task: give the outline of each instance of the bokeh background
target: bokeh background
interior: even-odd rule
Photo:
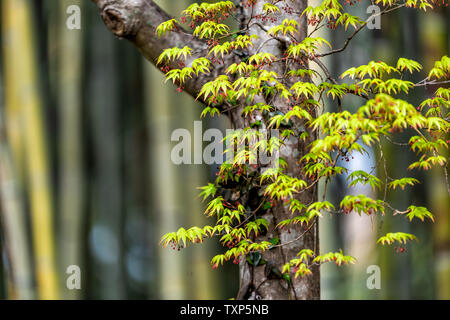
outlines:
[[[171,134],[174,129],[185,128],[193,133],[194,121],[199,120],[202,106],[169,84],[165,84],[159,71],[143,59],[132,45],[113,36],[105,27],[94,4],[87,0],[0,0],[0,299],[227,299],[234,296],[238,288],[238,269],[233,264],[212,271],[208,260],[221,249],[215,241],[180,251],[162,248],[157,244],[163,234],[185,226],[206,224],[202,213],[205,205],[197,198],[198,188],[213,179],[218,168],[204,165],[173,165],[170,160]],[[411,173],[423,182],[416,188],[388,194],[388,198],[395,207],[404,208],[411,204],[429,207],[436,216],[436,223],[410,223],[405,219],[388,215],[376,220],[354,214],[343,216],[326,216],[321,221],[321,248],[328,251],[342,249],[358,259],[358,264],[348,267],[322,266],[322,299],[450,299],[450,229],[449,200],[441,167],[426,173]],[[382,18],[380,30],[365,30],[357,36],[347,50],[325,61],[335,75],[339,75],[347,68],[375,60],[395,63],[399,56],[417,60],[427,69],[450,50],[450,9],[445,5],[425,14],[410,9],[400,10]],[[387,173],[393,177],[403,176],[415,156],[399,145],[386,144]],[[421,241],[407,246],[407,252],[398,253],[391,247],[375,246],[376,237],[391,230],[415,233]],[[343,178],[334,182],[327,195],[330,201],[337,202],[350,192],[374,194],[360,186],[349,191]],[[67,290],[67,268],[70,264],[81,267],[82,290]],[[370,290],[366,287],[367,269],[371,265],[381,266],[381,290]],[[70,30],[66,27],[67,9],[72,4],[81,8],[81,30]],[[374,167],[379,156],[374,149],[368,157],[356,157],[349,165],[353,169]],[[176,16],[192,2],[187,0],[166,1],[160,0],[159,4]],[[435,88],[423,88],[406,97],[412,103],[423,101]],[[229,124],[226,118],[203,120],[203,128],[227,128]],[[345,32],[322,33],[338,48],[345,41]],[[363,0],[350,10],[366,19],[370,1]],[[360,101],[349,100],[347,108],[355,111]],[[406,133],[397,140],[401,143],[409,140]],[[331,103],[327,109],[335,112]]]

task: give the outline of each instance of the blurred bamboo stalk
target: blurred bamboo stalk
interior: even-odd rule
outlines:
[[[435,213],[436,223],[432,225],[433,247],[435,264],[434,269],[435,275],[436,299],[450,300],[450,208],[450,198],[447,192],[446,176],[442,171],[448,169],[448,167],[437,167],[433,169],[432,187],[427,190],[431,205],[431,212]],[[446,38],[441,40],[439,49],[435,52],[448,52],[450,45],[450,20],[444,11],[441,12],[440,21],[446,26],[437,25],[432,30],[446,30]],[[429,44],[433,31],[429,31],[429,34],[425,34],[423,43]],[[440,57],[434,56],[430,58],[429,64],[431,65]],[[447,150],[446,158],[450,157],[450,152]],[[436,18],[433,23],[440,23]],[[432,48],[432,46],[426,46],[422,45],[425,48]]]
[[[90,34],[85,45],[90,48],[86,60],[87,67],[85,77],[87,91],[86,96],[89,124],[89,133],[91,148],[88,152],[91,162],[86,164],[89,174],[86,178],[90,183],[91,192],[89,193],[91,228],[89,236],[89,241],[92,257],[92,263],[90,267],[92,271],[93,281],[90,285],[92,289],[88,294],[95,297],[99,296],[103,299],[124,299],[127,293],[125,288],[123,232],[124,224],[124,207],[122,169],[123,163],[122,152],[123,144],[120,96],[123,92],[120,87],[120,78],[123,74],[118,49],[119,41],[109,35],[107,30],[95,11],[85,13],[83,17],[88,21],[88,29]]]
[[[2,259],[2,261],[0,264],[0,300],[6,300],[7,298],[7,292],[6,294],[7,289],[6,287],[8,282],[7,277],[5,274],[5,268],[7,261],[6,259]],[[3,243],[4,242],[3,237],[0,237],[0,256],[4,258],[5,256],[6,258],[6,253],[2,253],[7,250],[5,250]],[[2,228],[1,219],[0,220],[0,228]],[[1,207],[0,210],[1,212]]]
[[[77,5],[82,8],[82,1],[64,0],[55,4],[59,12],[57,21],[59,25],[57,54],[58,62],[57,66],[58,100],[60,128],[59,150],[60,168],[60,195],[59,207],[61,216],[59,230],[60,256],[60,271],[62,275],[68,266],[73,265],[83,266],[83,261],[81,249],[82,243],[82,229],[83,214],[82,210],[83,198],[83,181],[81,116],[82,100],[82,72],[83,68],[82,49],[82,32],[78,30],[70,30],[64,26],[67,18],[67,8],[71,5]],[[61,281],[62,298],[73,299],[79,298],[80,290],[65,290],[65,281]]]
[[[1,220],[4,233],[4,247],[9,263],[8,286],[8,298],[13,299],[23,299],[27,300],[33,298],[33,275],[30,258],[31,256],[31,250],[28,244],[26,225],[25,213],[23,209],[21,194],[19,192],[18,182],[14,174],[16,171],[13,165],[3,128],[3,115],[0,109],[0,206]]]
[[[432,179],[433,187],[428,190],[429,197],[431,200],[431,211],[435,214],[436,222],[432,227],[432,234],[434,254],[435,290],[436,299],[450,300],[450,252],[448,244],[450,243],[450,237],[449,233],[450,227],[450,203],[445,183],[442,179],[446,179],[442,173],[443,168],[435,168],[432,173],[433,177]]]
[[[178,208],[177,213],[181,215],[184,220],[184,225],[193,226],[200,226],[206,224],[205,218],[202,214],[205,208],[198,196],[199,192],[197,188],[206,184],[206,177],[207,167],[202,165],[194,165],[192,166],[176,166],[175,184],[171,187],[175,189],[176,194],[176,198],[181,200],[178,204]],[[210,248],[213,243],[198,245],[187,249],[188,257],[184,257],[189,264],[185,269],[185,274],[189,271],[187,284],[189,289],[187,299],[211,299],[214,295],[214,277],[217,273],[212,270],[209,264],[209,261],[212,255]],[[195,103],[187,94],[183,93],[170,94],[169,109],[173,118],[171,127],[188,128],[191,132],[191,136],[194,137],[194,121],[199,121],[202,107],[199,103]],[[194,1],[190,0],[180,0],[171,4],[170,12],[178,15],[190,5]],[[167,137],[167,143],[172,146],[169,134]],[[187,216],[186,208],[190,208]],[[183,109],[179,110],[181,105],[183,105]],[[174,91],[174,87],[168,90]]]
[[[154,198],[153,209],[151,222],[157,226],[152,228],[158,233],[154,236],[158,242],[163,233],[170,232],[179,228],[183,222],[178,209],[181,204],[176,195],[176,189],[184,186],[177,186],[176,171],[175,165],[170,160],[170,128],[173,120],[170,108],[174,88],[170,86],[163,86],[161,73],[148,63],[145,63],[144,86],[152,89],[146,91],[145,101],[147,109],[149,135],[152,139],[149,146],[149,152],[152,163],[149,167],[151,192]],[[157,246],[158,275],[156,283],[159,299],[186,299],[186,284],[183,272],[183,264],[186,260],[182,252],[174,252],[170,249]],[[161,1],[157,4],[172,13],[173,4]]]
[[[44,129],[42,115],[42,106],[37,79],[36,51],[33,43],[32,2],[25,0],[2,0],[2,17],[4,37],[4,57],[5,73],[7,78],[5,95],[8,127],[10,123],[8,116],[19,117],[23,137],[18,134],[9,134],[11,145],[15,146],[16,140],[23,138],[23,152],[16,146],[15,154],[24,156],[25,167],[32,219],[32,228],[38,295],[39,299],[58,299],[58,287],[55,263],[51,190],[48,167],[47,148],[44,136]],[[11,125],[15,125],[14,118]]]
[[[194,121],[199,119],[200,111],[192,100],[185,95],[175,93],[175,86],[163,86],[163,78],[160,72],[145,62],[145,87],[150,87],[146,95],[147,114],[149,134],[153,141],[150,145],[150,157],[153,161],[150,170],[150,183],[155,201],[154,206],[155,218],[150,220],[157,225],[151,229],[158,231],[155,238],[159,239],[164,233],[176,230],[183,225],[203,225],[202,214],[203,209],[200,200],[195,198],[198,194],[196,187],[202,185],[202,177],[205,167],[198,165],[187,167],[176,166],[170,161],[171,147],[171,130],[178,127],[185,128],[193,128]],[[158,294],[160,299],[209,299],[213,297],[214,277],[208,264],[209,258],[209,251],[198,247],[188,248],[180,252],[159,246],[157,251],[158,255]],[[178,14],[190,4],[192,0],[183,0],[171,3],[160,1],[157,3],[170,13]],[[183,109],[179,110],[182,103]]]
[[[161,76],[148,62],[145,66],[145,73],[146,87],[150,87],[153,89],[148,91],[146,99],[149,134],[152,138],[152,142],[149,149],[150,155],[153,160],[150,169],[150,176],[151,192],[155,200],[153,207],[154,219],[151,221],[156,223],[156,227],[151,228],[157,232],[156,238],[160,238],[164,232],[170,232],[178,229],[181,225],[180,218],[177,214],[177,199],[175,194],[176,182],[174,167],[170,160],[170,133],[168,129],[170,123],[169,100],[171,87],[158,88],[158,93],[154,91],[155,87],[162,82]],[[158,296],[159,299],[185,299],[186,297],[184,277],[182,273],[183,265],[183,259],[179,251],[175,253],[167,248],[163,248],[159,246],[157,250],[158,258],[158,276],[157,280]]]
[[[213,254],[211,249],[213,245],[212,241],[207,244],[203,244],[200,246],[191,246],[192,253],[190,256],[190,265],[192,269],[192,279],[189,285],[194,289],[190,294],[189,299],[201,300],[210,299],[219,299],[218,291],[213,288],[217,286],[217,272],[211,269],[209,262]],[[205,208],[198,196],[199,190],[196,188],[207,184],[205,171],[208,169],[203,166],[196,165],[189,168],[179,168],[180,172],[180,180],[177,184],[180,191],[179,197],[184,197],[185,203],[189,204],[191,214],[188,218],[188,226],[199,226],[206,225],[207,220],[203,214]],[[188,101],[186,108],[187,115],[183,119],[183,128],[192,128],[194,121],[198,121],[200,117],[199,106],[194,103],[190,98],[184,94],[179,97],[180,104],[171,104],[176,107],[183,103],[182,101]],[[194,132],[191,132],[192,137]]]

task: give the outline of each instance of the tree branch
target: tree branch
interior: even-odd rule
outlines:
[[[112,33],[118,37],[126,39],[133,43],[146,59],[156,65],[156,62],[161,53],[168,48],[189,46],[192,50],[192,56],[187,58],[186,66],[190,66],[193,60],[200,57],[206,57],[208,48],[207,43],[196,38],[191,34],[179,27],[160,39],[156,33],[156,28],[162,23],[173,18],[151,0],[92,0],[100,10],[101,16],[105,24]],[[198,77],[191,79],[187,79],[182,88],[191,95],[196,98],[203,84],[216,78],[218,74],[224,73],[223,69],[230,63],[226,63],[219,66],[212,66],[211,73],[199,75]],[[179,68],[178,62],[172,62],[168,67],[175,68]],[[231,60],[232,56],[227,59]]]
[[[373,19],[378,16],[380,16],[403,7],[406,6],[406,2],[402,4],[391,8],[386,8],[385,10],[378,13],[373,14],[350,35],[346,40],[344,44],[341,48],[333,50],[330,51],[322,54],[318,54],[317,57],[324,57],[333,54],[341,52],[345,50],[352,39]]]

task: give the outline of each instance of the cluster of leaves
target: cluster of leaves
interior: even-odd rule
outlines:
[[[242,116],[259,129],[283,129],[280,138],[273,137],[268,141],[257,140],[258,134],[246,127],[240,135],[225,138],[243,143],[257,139],[256,147],[273,154],[289,141],[303,141],[306,151],[298,161],[301,171],[299,175],[290,175],[286,161],[280,157],[278,167],[267,168],[259,164],[249,165],[248,160],[255,160],[251,148],[244,148],[232,159],[221,166],[216,181],[202,188],[201,196],[208,201],[205,215],[215,218],[215,224],[187,229],[182,228],[163,237],[162,244],[185,247],[189,243],[202,243],[205,238],[218,237],[227,250],[211,259],[214,268],[230,260],[236,263],[256,254],[285,244],[274,241],[261,241],[260,236],[276,229],[302,227],[307,231],[323,213],[354,213],[372,215],[385,215],[387,210],[392,210],[394,214],[405,214],[408,219],[435,219],[426,208],[411,206],[405,211],[394,210],[385,200],[371,198],[365,195],[349,195],[342,199],[338,209],[326,200],[303,204],[297,195],[325,180],[325,185],[334,177],[346,174],[350,187],[367,184],[374,190],[395,190],[420,183],[417,179],[407,177],[382,181],[375,173],[361,170],[350,172],[337,164],[339,159],[349,160],[356,153],[367,153],[367,148],[381,147],[382,138],[390,139],[397,132],[412,133],[408,147],[418,155],[418,161],[409,165],[408,170],[444,167],[448,160],[443,154],[448,147],[449,115],[450,89],[439,87],[432,97],[415,106],[397,96],[428,83],[436,84],[448,82],[450,75],[450,59],[446,56],[436,63],[420,84],[406,80],[411,73],[422,72],[422,64],[402,57],[393,65],[380,61],[370,61],[365,65],[351,68],[342,73],[340,83],[332,78],[319,62],[319,70],[311,68],[309,62],[317,60],[323,47],[332,47],[326,39],[309,35],[299,42],[295,40],[300,31],[300,25],[296,19],[286,19],[265,31],[265,37],[288,42],[285,52],[278,56],[255,48],[262,40],[244,30],[233,32],[217,18],[232,14],[237,9],[231,0],[212,3],[192,4],[184,13],[193,23],[193,35],[208,42],[208,50],[203,57],[191,60],[192,48],[168,48],[159,57],[158,64],[181,62],[184,67],[167,71],[166,78],[181,86],[189,79],[211,73],[220,60],[234,54],[242,58],[230,64],[215,79],[204,84],[197,96],[207,105],[201,116],[221,114],[224,105],[240,108]],[[367,23],[345,12],[339,0],[323,0],[319,6],[306,8],[304,12],[311,26],[328,25],[359,28]],[[305,276],[311,273],[311,265],[333,261],[338,265],[355,263],[355,259],[340,252],[330,252],[321,255],[311,249],[302,249],[297,257],[283,266],[282,273]],[[376,0],[388,9],[406,6],[425,10],[433,7],[433,2],[425,0]],[[241,198],[225,199],[222,191],[230,189],[241,196],[256,189],[260,204],[255,207],[241,205]],[[292,216],[272,226],[264,213],[281,206],[288,209]],[[417,239],[414,235],[399,232],[386,234],[377,241],[383,245]],[[342,108],[341,103],[345,96],[357,96],[366,101],[354,114]],[[262,15],[277,15],[282,11],[275,1],[265,1]],[[157,32],[161,37],[177,28],[178,21],[170,20],[157,27]],[[322,112],[325,96],[340,104],[340,112]],[[281,62],[289,67],[284,74],[279,74],[275,66]],[[252,264],[265,263],[260,259],[251,259]],[[236,51],[249,53],[240,56]],[[280,108],[280,101],[288,108]]]
[[[282,267],[282,273],[287,274],[293,273],[297,279],[298,275],[302,277],[313,273],[310,269],[311,265],[316,264],[321,264],[329,262],[334,262],[338,266],[352,264],[356,263],[356,259],[351,256],[347,256],[343,254],[342,249],[338,252],[330,252],[323,255],[315,255],[314,251],[309,249],[303,249],[297,254],[297,258],[291,260]]]

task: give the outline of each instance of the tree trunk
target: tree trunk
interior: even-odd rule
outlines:
[[[266,240],[277,237],[282,245],[263,253],[263,258],[268,262],[266,265],[253,267],[243,260],[240,266],[240,288],[237,299],[320,299],[320,277],[318,265],[311,266],[312,275],[291,280],[290,284],[285,280],[275,276],[284,264],[294,258],[299,251],[305,248],[312,249],[319,253],[318,223],[317,219],[306,229],[297,225],[287,229],[274,228],[280,221],[291,217],[290,211],[280,202],[263,216],[269,223],[269,231],[257,240]],[[187,61],[187,66],[194,59],[206,55],[207,45],[181,29],[172,32],[164,38],[158,38],[155,32],[157,25],[171,18],[151,0],[93,0],[99,8],[105,24],[116,36],[130,40],[148,60],[154,63],[164,49],[177,46],[182,47],[186,45],[193,49],[193,55]],[[286,38],[271,39],[265,32],[277,22],[257,22],[250,27],[249,33],[258,35],[258,40],[248,54],[251,55],[257,52],[268,52],[280,57],[292,39]],[[299,160],[306,152],[306,147],[311,141],[300,142],[296,139],[292,139],[280,150],[281,155],[289,165],[287,174],[306,180],[302,175]],[[283,1],[277,4],[283,12],[278,15],[278,23],[285,19],[296,19],[302,28],[294,40],[301,42],[307,34],[307,21],[301,14],[307,5],[307,1]],[[198,93],[205,82],[213,80],[229,65],[237,60],[236,56],[230,55],[225,58],[225,63],[216,67],[210,74],[186,81],[184,89],[196,98]],[[241,21],[241,29],[245,28],[250,17],[261,13],[263,3],[259,2],[254,8],[246,9],[238,7],[239,20]],[[313,187],[298,194],[296,198],[306,205],[317,201],[317,188]],[[236,129],[243,128],[249,125],[241,115],[242,107],[232,110],[230,116],[232,124]],[[287,112],[290,106],[279,97],[269,103],[279,110]],[[285,66],[280,64],[274,71],[283,74],[288,71]],[[294,127],[301,127],[301,122],[294,123]],[[313,133],[309,132],[311,140],[316,137]],[[292,66],[288,68],[297,69],[301,66]],[[294,78],[291,84],[299,80]],[[288,7],[293,10],[282,10]],[[267,103],[267,101],[254,101]]]

